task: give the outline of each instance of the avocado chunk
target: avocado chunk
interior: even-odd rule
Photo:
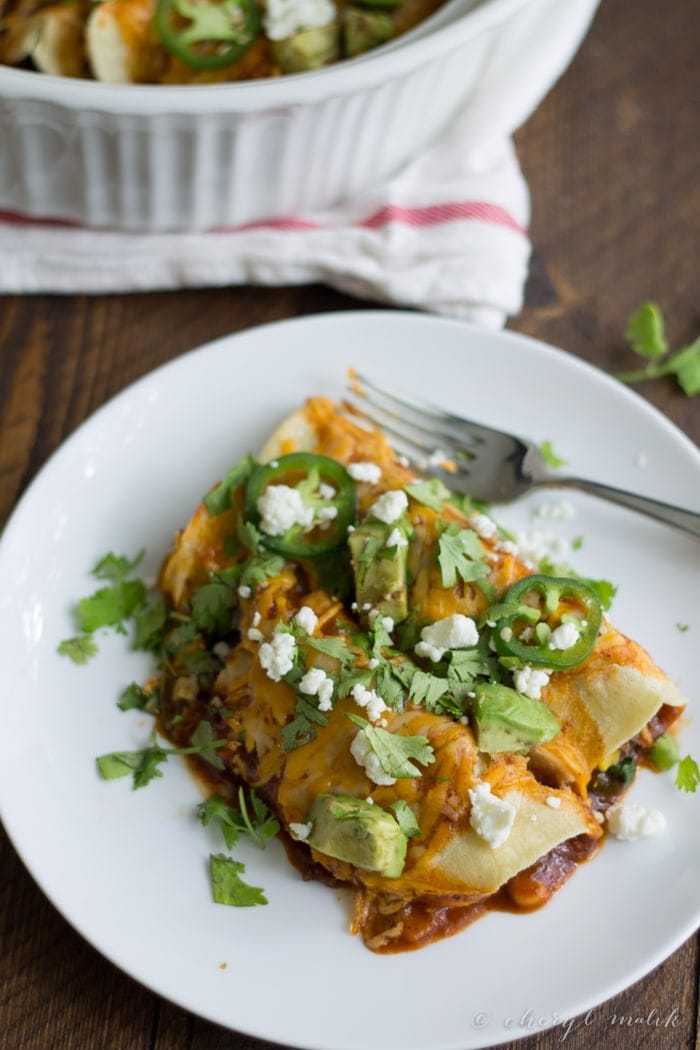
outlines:
[[[376,871],[388,878],[397,878],[403,869],[407,844],[406,836],[392,815],[378,806],[365,800],[344,795],[322,794],[315,798],[308,817],[313,827],[306,842],[320,852],[365,870]]]
[[[343,17],[343,35],[345,52],[348,57],[356,56],[374,48],[385,42],[393,36],[394,28],[391,16],[383,11],[372,11],[350,6],[345,9]]]
[[[382,616],[390,616],[397,624],[408,616],[408,591],[406,573],[408,544],[387,546],[387,542],[396,527],[373,521],[358,525],[348,538],[355,582],[356,601],[360,612],[375,610]]]
[[[505,752],[526,753],[532,748],[554,738],[560,729],[557,719],[542,701],[529,698],[508,687],[490,682],[477,687],[472,707],[478,748],[490,754]]]
[[[336,21],[326,25],[301,31],[283,39],[271,42],[274,57],[284,73],[303,72],[320,68],[340,58],[340,26]]]

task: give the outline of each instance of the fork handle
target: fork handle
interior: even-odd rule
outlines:
[[[578,489],[627,507],[684,530],[696,536],[700,536],[700,513],[642,496],[586,479],[573,477],[567,478],[563,477],[552,481],[556,487],[569,487]]]

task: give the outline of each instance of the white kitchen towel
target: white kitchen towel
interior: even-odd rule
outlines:
[[[500,326],[521,308],[530,252],[528,191],[510,137],[565,69],[587,29],[599,0],[539,0],[538,18],[531,18],[528,5],[514,18],[510,33],[494,47],[487,69],[462,112],[424,152],[386,182],[329,209],[207,232],[137,233],[83,228],[65,223],[30,219],[0,212],[0,293],[102,293],[250,284],[285,285],[320,281],[362,298],[451,315],[491,326]],[[541,19],[546,15],[548,31],[543,37]]]
[[[249,284],[286,285],[319,281],[363,298],[448,314],[499,327],[520,308],[530,249],[528,236],[529,194],[509,139],[477,155],[467,155],[461,147],[457,125],[387,184],[378,186],[352,201],[323,212],[198,233],[142,234],[84,228],[0,214],[0,292],[100,293]]]

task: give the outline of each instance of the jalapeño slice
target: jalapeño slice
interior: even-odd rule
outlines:
[[[251,46],[260,32],[262,16],[255,0],[158,0],[155,15],[155,27],[162,43],[169,52],[192,69],[205,71],[225,68],[239,59]]]
[[[314,559],[328,554],[346,543],[348,526],[354,524],[356,509],[356,494],[355,483],[342,465],[329,457],[311,453],[298,452],[282,456],[257,468],[249,478],[246,489],[246,517],[262,530],[265,548],[289,558]],[[266,527],[260,507],[268,490],[276,486],[285,487],[295,493],[294,502],[303,509],[305,521],[297,521],[280,534]],[[281,490],[282,496],[289,500],[292,493]]]
[[[530,665],[558,669],[572,668],[583,662],[593,649],[601,623],[602,611],[597,595],[589,585],[578,579],[553,577],[535,574],[521,578],[508,589],[499,603],[492,638],[497,652],[503,656],[514,657]]]

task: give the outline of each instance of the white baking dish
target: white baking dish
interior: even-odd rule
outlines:
[[[154,231],[234,226],[303,215],[349,198],[394,173],[466,107],[465,149],[495,134],[509,133],[525,119],[569,61],[585,32],[599,0],[452,0],[432,18],[393,45],[318,71],[272,79],[226,84],[188,86],[112,85],[0,67],[0,209],[31,217],[49,217],[87,225]]]

